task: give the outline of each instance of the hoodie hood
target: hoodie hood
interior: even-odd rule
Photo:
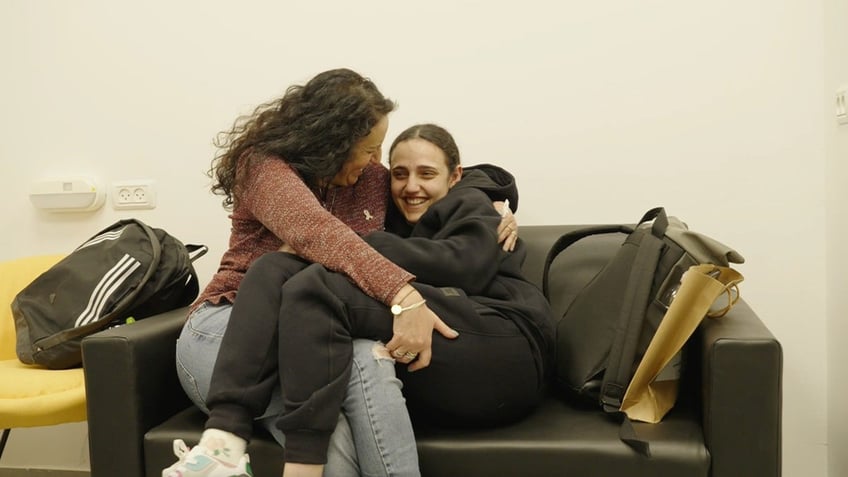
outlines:
[[[494,201],[500,201],[509,200],[510,209],[513,213],[517,212],[518,206],[518,191],[514,176],[503,168],[489,164],[480,164],[472,166],[463,169],[463,178],[453,187],[469,187],[478,189],[486,193],[489,198]]]

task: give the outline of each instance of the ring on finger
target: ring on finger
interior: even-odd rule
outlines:
[[[398,349],[396,349],[392,354],[397,358],[401,358],[405,356],[403,352],[402,352]]]
[[[406,358],[411,360],[416,358],[418,354],[419,353],[410,352],[406,352],[403,356]]]

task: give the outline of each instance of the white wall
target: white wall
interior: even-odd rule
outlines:
[[[238,115],[328,67],[349,66],[370,76],[401,107],[391,118],[390,138],[412,122],[437,121],[455,133],[467,163],[494,162],[515,172],[522,192],[518,218],[521,224],[632,222],[651,206],[662,205],[697,229],[737,248],[745,256],[743,293],[784,346],[784,476],[827,476],[827,331],[845,332],[843,325],[826,328],[825,290],[841,294],[825,276],[826,219],[845,215],[824,207],[838,201],[825,190],[846,183],[831,114],[833,77],[825,67],[838,60],[823,34],[826,13],[845,10],[839,0],[719,0],[708,2],[660,0],[588,2],[431,1],[421,5],[394,1],[256,2],[152,2],[6,0],[0,3],[0,161],[6,187],[0,259],[35,253],[67,251],[104,226],[128,215],[107,207],[90,214],[52,215],[36,211],[27,200],[28,185],[37,179],[90,173],[105,182],[138,178],[156,180],[159,207],[132,214],[187,241],[208,243],[212,250],[197,266],[204,280],[211,275],[226,242],[228,224],[218,198],[208,194],[205,173],[214,150],[210,141]],[[12,443],[2,466],[34,465],[42,461]],[[845,444],[845,420],[831,425],[830,439]],[[57,431],[33,430],[42,442],[55,438]],[[830,362],[844,362],[845,352],[834,351]],[[831,34],[845,24],[829,19]],[[844,34],[834,33],[827,40],[845,42]],[[76,427],[76,439],[82,447],[85,434]]]

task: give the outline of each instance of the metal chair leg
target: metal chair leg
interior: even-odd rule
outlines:
[[[11,429],[4,429],[2,435],[2,437],[0,437],[0,460],[2,457],[2,455],[8,439]]]

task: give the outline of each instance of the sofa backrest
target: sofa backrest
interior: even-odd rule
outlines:
[[[519,237],[523,241],[527,248],[527,257],[522,268],[525,277],[542,289],[542,275],[544,267],[544,262],[549,250],[554,243],[562,234],[581,227],[574,225],[526,225],[524,226],[519,226]]]

